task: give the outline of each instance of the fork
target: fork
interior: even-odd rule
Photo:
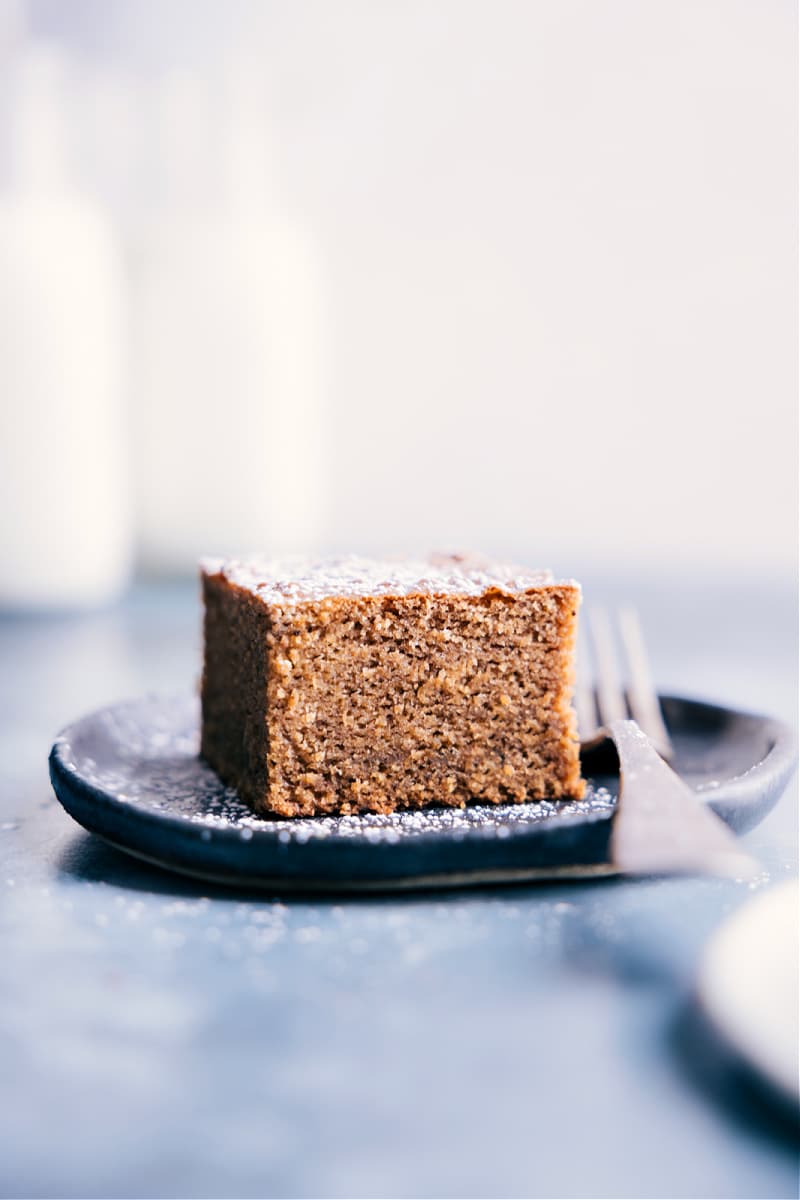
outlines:
[[[606,736],[605,731],[614,722],[632,717],[653,743],[663,759],[672,759],[674,751],[653,683],[640,620],[635,609],[626,606],[617,611],[617,627],[627,669],[627,688],[622,683],[623,673],[618,666],[614,635],[608,613],[602,607],[588,610],[588,647],[582,647],[578,660],[579,669],[576,690],[576,704],[582,747],[596,744]],[[595,686],[591,686],[585,650],[590,648],[595,668]]]
[[[675,755],[652,680],[641,625],[634,609],[624,608],[617,615],[617,627],[626,662],[627,688],[622,685],[611,621],[604,609],[589,610],[587,635],[579,657],[575,697],[582,751],[593,748],[609,736],[616,748],[620,767],[619,794],[611,832],[610,853],[611,863],[625,874],[696,873],[752,878],[758,864],[740,848],[732,832],[664,760]],[[592,688],[585,654],[586,644],[590,645],[596,683]]]

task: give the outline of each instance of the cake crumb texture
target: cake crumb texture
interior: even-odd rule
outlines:
[[[488,565],[468,556],[438,556],[425,564],[392,565],[402,583],[391,585],[391,570],[380,559],[361,571],[358,560],[339,560],[292,580],[283,566],[264,573],[262,565],[208,563],[203,569],[205,657],[202,691],[202,755],[260,813],[287,816],[389,812],[399,808],[582,797],[579,749],[571,699],[579,585],[554,582],[549,574]]]

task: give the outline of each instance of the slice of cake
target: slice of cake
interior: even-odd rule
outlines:
[[[583,788],[571,695],[579,585],[554,581],[550,574],[461,555],[437,555],[425,561],[356,559],[207,562],[203,564],[205,659],[202,686],[202,756],[258,813],[288,816],[338,814],[484,802],[494,803],[581,796]]]

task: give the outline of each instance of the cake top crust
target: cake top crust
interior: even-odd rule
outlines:
[[[311,558],[300,556],[271,559],[255,556],[238,559],[203,559],[201,569],[205,575],[221,575],[230,583],[251,592],[267,603],[286,604],[320,601],[329,598],[399,597],[418,594],[461,596],[479,596],[496,589],[513,594],[556,584],[550,570],[535,570],[514,564],[491,562],[473,553],[440,553],[422,559],[341,557]]]

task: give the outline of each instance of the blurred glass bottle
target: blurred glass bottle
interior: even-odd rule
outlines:
[[[0,604],[7,607],[67,607],[102,604],[119,593],[128,581],[132,548],[123,388],[124,329],[122,272],[115,237],[103,213],[71,178],[64,113],[68,100],[64,57],[54,49],[31,45],[18,48],[6,80],[9,91],[11,183],[0,195],[0,582]]]
[[[162,83],[157,113],[164,192],[159,212],[144,232],[134,259],[133,312],[133,407],[137,431],[137,496],[142,558],[147,567],[166,573],[192,572],[201,553],[238,553],[261,549],[272,553],[313,548],[320,519],[320,460],[319,291],[312,247],[277,199],[257,75],[242,61],[227,69],[215,93],[208,75],[169,75]]]

